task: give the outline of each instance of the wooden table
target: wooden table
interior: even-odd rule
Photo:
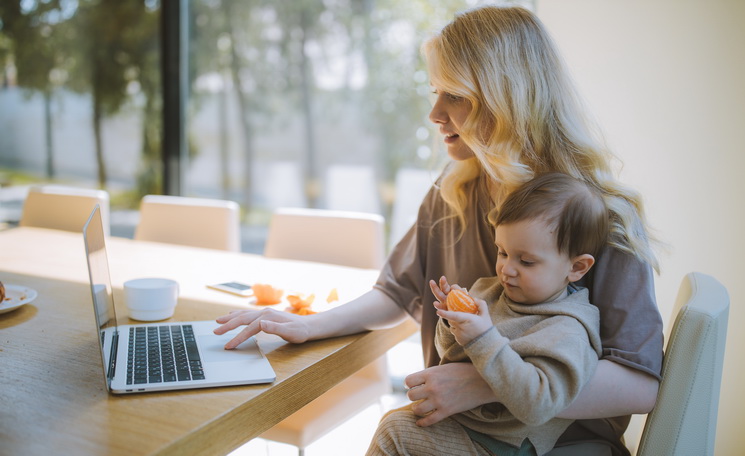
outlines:
[[[256,337],[278,375],[273,384],[115,396],[107,393],[103,377],[81,234],[35,228],[15,228],[0,233],[0,281],[36,289],[38,298],[14,311],[0,315],[0,455],[72,454],[79,455],[128,454],[224,454],[262,433],[398,343],[417,329],[411,320],[393,328],[295,345],[263,333]],[[108,239],[108,253],[118,317],[126,316],[121,290],[123,282],[131,278],[153,276],[174,278],[180,283],[181,294],[173,321],[213,319],[231,310],[250,307],[249,300],[205,288],[208,283],[236,280],[252,283],[269,283],[293,292],[315,293],[321,303],[332,288],[337,288],[342,302],[370,290],[378,272],[306,262],[267,259],[260,256],[114,238]]]

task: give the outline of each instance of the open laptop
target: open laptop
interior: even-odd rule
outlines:
[[[251,338],[233,350],[224,350],[223,345],[235,335],[236,330],[221,336],[215,335],[212,330],[219,325],[213,321],[167,322],[127,325],[118,324],[115,310],[100,207],[96,205],[83,228],[93,305],[97,328],[96,337],[100,348],[107,388],[111,393],[120,394],[274,382],[276,377],[272,367],[257,345],[255,338]]]

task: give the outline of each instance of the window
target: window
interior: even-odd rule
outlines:
[[[444,155],[439,149],[441,143],[427,118],[429,82],[419,50],[422,39],[451,19],[454,12],[476,4],[475,0],[412,1],[378,0],[255,1],[193,0],[187,3],[188,94],[185,115],[188,150],[180,165],[184,195],[237,200],[244,208],[246,250],[261,251],[268,215],[278,206],[304,206],[371,211],[391,217],[396,196],[396,177],[403,171],[436,175]],[[108,189],[112,199],[112,234],[130,236],[137,216],[129,217],[143,195],[163,191],[162,141],[161,2],[150,0],[24,0],[0,5],[0,222],[17,222],[24,186],[47,181]]]
[[[114,208],[135,208],[141,194],[160,191],[160,99],[159,2],[137,0],[107,1],[63,0],[53,1],[23,0],[19,2],[3,2],[0,6],[0,167],[0,221],[12,223],[18,221],[25,188],[34,182],[54,182],[86,187],[101,187],[111,192]]]

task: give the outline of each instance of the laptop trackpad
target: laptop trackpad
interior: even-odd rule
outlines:
[[[224,345],[233,338],[235,334],[228,334],[224,335],[203,335],[197,336],[204,363],[215,362],[221,362],[240,361],[252,358],[261,358],[262,356],[253,337],[239,345],[238,347],[232,350],[225,350]]]

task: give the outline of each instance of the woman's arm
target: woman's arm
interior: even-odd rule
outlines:
[[[261,331],[279,336],[291,343],[302,343],[307,341],[350,334],[392,326],[404,320],[408,315],[390,298],[379,290],[373,289],[359,297],[343,305],[324,312],[306,316],[301,316],[269,308],[254,310],[235,311],[215,319],[221,325],[213,332],[221,334],[241,326],[246,326],[240,333],[225,345],[225,349],[231,349]]]
[[[571,405],[558,415],[562,418],[575,419],[584,419],[603,418],[636,414],[644,414],[650,412],[655,405],[659,384],[658,380],[650,375],[635,369],[630,368],[609,360],[600,360],[594,374]]]
[[[414,413],[423,417],[416,423],[420,426],[428,426],[436,423],[449,416],[492,402],[496,402],[496,396],[471,363],[452,363],[439,366],[434,366],[408,376],[405,382],[410,389],[407,396],[413,401],[420,401],[411,406]],[[603,418],[647,413],[653,408],[659,386],[658,381],[652,376],[607,360],[600,360],[593,376],[574,402],[557,416],[564,418],[577,419]]]

